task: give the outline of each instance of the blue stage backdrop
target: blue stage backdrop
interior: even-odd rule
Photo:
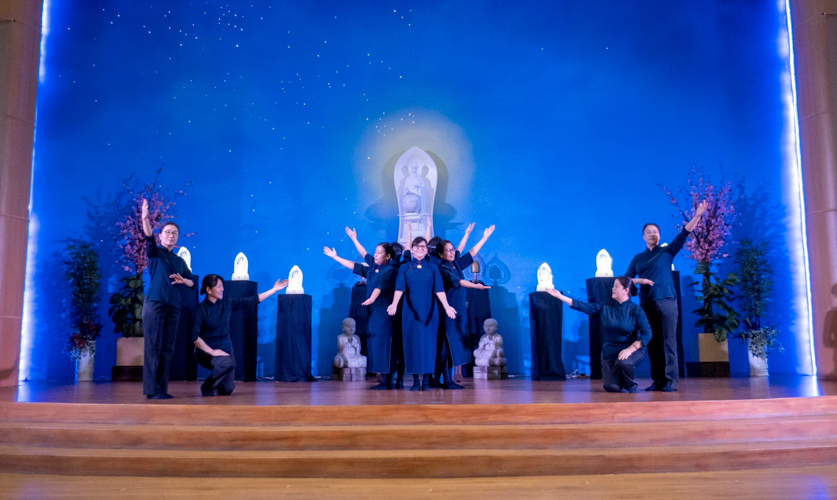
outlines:
[[[612,254],[617,275],[643,247],[642,224],[656,220],[667,241],[675,235],[673,211],[659,184],[677,189],[694,165],[704,165],[718,182],[722,173],[746,197],[736,237],[770,238],[777,285],[771,321],[779,326],[786,351],[770,358],[771,373],[810,373],[804,276],[801,272],[798,191],[790,159],[787,54],[784,11],[776,2],[730,1],[453,1],[181,2],[138,0],[118,2],[52,0],[48,5],[38,109],[22,378],[72,379],[74,365],[62,352],[67,330],[59,253],[67,237],[91,237],[100,251],[105,272],[101,313],[105,327],[97,351],[95,377],[109,377],[116,341],[106,302],[125,274],[114,261],[109,200],[134,181],[151,182],[160,168],[163,189],[178,190],[192,182],[176,206],[180,226],[196,272],[231,276],[238,251],[249,257],[251,277],[263,291],[297,264],[303,269],[305,292],[313,296],[314,373],[328,375],[354,280],[321,252],[326,244],[351,260],[358,257],[343,227],[355,227],[367,248],[395,239],[398,226],[393,171],[399,157],[414,145],[428,152],[437,164],[439,177],[434,207],[436,233],[457,242],[469,222],[477,222],[472,244],[491,223],[497,230],[480,254],[487,264],[492,310],[504,335],[510,374],[527,375],[530,370],[528,295],[536,286],[536,270],[543,261],[552,265],[556,286],[584,298],[584,280],[594,275],[596,253],[604,247]],[[589,369],[587,317],[567,310],[564,321],[564,359],[567,371]],[[260,305],[259,376],[273,375],[276,298]],[[697,360],[692,263],[683,252],[674,263],[684,273],[686,361]],[[747,372],[743,348],[738,340],[730,342],[735,373]]]

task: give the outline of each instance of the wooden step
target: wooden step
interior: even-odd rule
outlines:
[[[186,422],[198,425],[283,425],[287,426],[306,425],[373,425],[406,424],[469,425],[606,423],[746,419],[756,417],[781,417],[837,414],[837,395],[812,398],[781,398],[765,400],[668,401],[603,403],[485,405],[473,404],[324,406],[185,405],[167,401],[138,404],[22,403],[0,403],[0,422],[52,422],[178,425]]]
[[[628,473],[706,471],[763,468],[783,465],[796,467],[837,463],[837,440],[829,439],[701,446],[623,448],[591,448],[567,450],[476,450],[278,451],[226,451],[222,452],[167,450],[48,448],[0,446],[0,472],[19,473],[184,477],[310,477],[377,478],[529,476],[585,474],[624,474]]]
[[[163,450],[272,450],[276,451],[333,450],[548,449],[566,449],[590,447],[638,447],[700,445],[747,442],[837,438],[837,415],[828,416],[737,419],[726,421],[645,422],[541,425],[448,425],[260,426],[155,425],[68,423],[0,423],[0,444],[41,447],[158,449]]]

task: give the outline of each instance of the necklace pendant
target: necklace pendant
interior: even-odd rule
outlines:
[[[375,273],[379,273],[379,270],[377,269],[376,268]]]
[[[422,269],[422,267],[420,264],[418,265],[417,266],[418,269]]]

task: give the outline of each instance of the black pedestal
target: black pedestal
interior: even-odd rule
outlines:
[[[600,316],[597,314],[589,316],[588,328],[589,332],[590,374],[591,379],[602,379],[601,364],[601,333]],[[616,277],[599,277],[597,278],[591,278],[586,280],[587,297],[587,303],[606,304],[616,304],[616,302],[612,297],[612,288]]]
[[[283,294],[278,296],[276,345],[275,360],[275,381],[288,382],[295,382],[316,381],[312,374],[312,296],[303,294]]]
[[[197,379],[197,362],[194,356],[194,345],[191,338],[192,319],[193,313],[199,301],[200,279],[199,275],[193,275],[192,279],[195,285],[192,289],[180,284],[175,287],[181,295],[181,311],[177,337],[171,363],[169,381],[193,381]]]
[[[491,313],[489,297],[489,290],[485,289],[477,289],[467,288],[466,293],[469,335],[471,352],[477,349],[481,337],[484,332],[483,327],[484,321],[491,317]],[[468,377],[472,377],[474,364],[473,361],[463,366],[462,371],[462,375]]]
[[[367,284],[359,284],[353,286],[351,292],[350,310],[348,316],[356,321],[356,335],[360,337],[362,355],[367,355],[367,345],[368,307],[360,305],[366,300],[367,290]]]
[[[248,307],[233,311],[230,323],[230,333],[236,365],[235,381],[256,381],[258,337],[258,307]],[[258,294],[258,282],[246,281],[225,281],[224,299],[247,298]]]
[[[562,359],[562,322],[563,302],[545,292],[534,292],[529,294],[529,301],[530,329],[532,356],[532,380],[567,380]]]

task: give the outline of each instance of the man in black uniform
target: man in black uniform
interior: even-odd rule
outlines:
[[[193,288],[192,274],[184,260],[172,252],[179,235],[179,228],[174,222],[168,222],[162,228],[160,234],[161,246],[157,245],[148,217],[148,201],[142,199],[142,221],[146,244],[150,281],[142,312],[144,345],[143,393],[150,399],[169,399],[173,397],[167,392],[170,365],[174,349],[180,318],[180,292],[174,286],[184,285]]]
[[[653,384],[644,390],[668,392],[676,391],[679,379],[676,338],[676,328],[678,315],[677,298],[671,268],[673,259],[683,246],[688,236],[695,228],[706,209],[706,203],[701,201],[696,210],[695,215],[668,246],[660,246],[660,229],[655,223],[646,224],[643,229],[643,236],[647,249],[633,258],[625,275],[632,278],[638,275],[633,281],[641,285],[640,296],[640,304],[646,315],[652,331],[652,338],[647,347],[651,369]]]

